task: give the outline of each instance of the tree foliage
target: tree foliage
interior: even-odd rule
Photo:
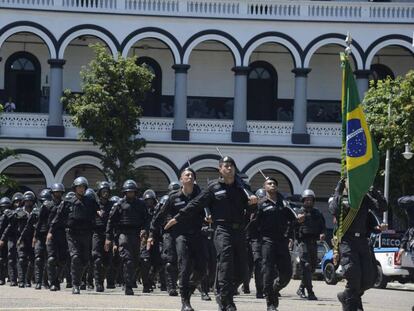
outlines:
[[[384,175],[386,149],[389,149],[391,154],[390,167],[390,202],[394,203],[400,196],[408,194],[414,194],[414,159],[406,160],[402,155],[405,147],[405,143],[409,143],[412,151],[414,148],[414,71],[410,70],[404,77],[398,77],[395,79],[388,78],[384,80],[380,80],[375,83],[371,81],[370,89],[366,94],[363,102],[368,121],[371,131],[378,146],[381,155],[380,166],[381,172],[380,176]],[[383,178],[377,178],[377,184],[383,184]],[[388,115],[388,109],[390,106],[391,112],[390,118]]]
[[[69,90],[65,90],[65,95],[62,100],[72,118],[72,122],[78,127],[82,129],[82,138],[89,140],[101,150],[103,155],[101,160],[104,168],[104,173],[119,187],[126,178],[138,179],[139,174],[134,165],[141,148],[145,146],[145,141],[137,136],[140,134],[139,119],[142,115],[142,110],[137,103],[144,98],[145,93],[150,89],[153,75],[145,66],[137,66],[136,57],[126,58],[119,56],[115,60],[102,45],[92,45],[95,54],[95,58],[87,66],[82,68],[81,74],[82,86],[82,94],[74,94]]]

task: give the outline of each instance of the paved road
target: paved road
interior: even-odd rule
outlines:
[[[168,297],[164,292],[155,291],[151,294],[142,294],[140,289],[136,290],[135,296],[124,296],[120,289],[108,290],[103,293],[97,293],[93,291],[82,291],[80,296],[72,295],[69,289],[54,293],[47,290],[36,291],[32,288],[19,289],[15,287],[0,286],[0,310],[28,310],[32,311],[51,310],[113,310],[160,311],[175,311],[180,310],[180,297]],[[279,308],[280,311],[341,311],[341,307],[336,298],[336,293],[344,288],[344,283],[342,282],[335,286],[330,286],[321,281],[314,281],[315,292],[319,299],[318,301],[309,301],[300,299],[295,293],[298,286],[298,281],[292,280],[288,286],[283,290]],[[411,311],[414,304],[414,284],[404,285],[393,283],[384,290],[370,289],[363,298],[365,311]],[[257,311],[266,310],[265,299],[256,299],[253,294],[236,296],[236,303],[239,311]],[[198,311],[217,311],[215,302],[202,302],[198,294],[191,299],[193,307]]]

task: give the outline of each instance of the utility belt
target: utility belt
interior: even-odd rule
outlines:
[[[90,228],[67,228],[64,230],[68,233],[73,234],[90,234],[92,233],[92,229]]]
[[[221,226],[232,229],[233,230],[240,230],[244,229],[244,225],[240,223],[236,223],[227,221],[220,219],[218,219],[214,221],[214,224],[217,226]]]

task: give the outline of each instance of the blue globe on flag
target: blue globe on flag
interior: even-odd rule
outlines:
[[[360,119],[351,119],[347,121],[347,138],[346,136],[347,144],[347,156],[357,158],[365,155],[367,151],[367,139],[364,130],[361,125]]]

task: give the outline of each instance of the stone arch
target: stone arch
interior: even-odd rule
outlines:
[[[17,22],[6,26],[0,30],[0,49],[5,41],[11,36],[18,33],[24,32],[28,32],[33,34],[41,38],[46,45],[49,51],[49,55],[51,59],[55,59],[57,55],[57,44],[56,40],[50,32],[42,26],[35,23],[21,23]]]
[[[328,34],[319,37],[315,39],[311,42],[309,44],[304,51],[303,67],[308,69],[312,57],[317,50],[322,47],[329,44],[333,44],[341,46],[346,47],[345,40],[346,36],[339,34]],[[356,69],[362,70],[364,67],[363,57],[363,53],[362,49],[359,44],[355,41],[353,41],[351,46],[352,50],[351,56],[354,58],[355,64],[357,68]]]
[[[204,31],[194,35],[189,39],[187,41],[184,45],[183,49],[183,53],[182,64],[188,64],[191,53],[196,46],[201,43],[205,41],[214,41],[219,42],[225,45],[230,51],[234,59],[234,66],[241,66],[242,62],[241,54],[241,47],[239,43],[230,35],[224,32],[220,31]]]
[[[177,176],[177,171],[175,168],[171,167],[171,165],[162,159],[161,158],[157,158],[150,156],[144,156],[142,157],[141,157],[135,161],[134,166],[138,168],[140,167],[147,166],[154,167],[162,171],[166,176],[169,180],[169,182],[175,181],[178,179]]]
[[[11,156],[7,158],[0,162],[0,172],[3,172],[7,168],[12,165],[18,163],[27,163],[32,165],[41,171],[46,181],[47,186],[51,185],[54,181],[54,175],[51,167],[51,163],[48,163],[44,160],[33,154],[20,153],[16,150],[17,157]]]
[[[249,181],[255,174],[259,173],[259,170],[264,170],[266,169],[279,171],[281,173],[285,176],[290,184],[290,187],[293,194],[300,193],[301,185],[300,181],[296,173],[292,168],[285,164],[281,162],[274,160],[266,160],[258,162],[252,165],[248,165],[248,169],[243,171],[248,177]]]
[[[81,155],[70,158],[59,166],[55,175],[55,182],[63,182],[63,179],[66,174],[74,167],[78,165],[85,164],[90,165],[95,167],[101,171],[103,171],[103,167],[101,163],[100,158],[97,157],[92,155]]]
[[[58,59],[64,59],[64,54],[67,47],[71,41],[80,36],[85,35],[90,35],[100,39],[105,43],[111,52],[114,57],[117,57],[118,51],[120,49],[119,44],[116,38],[107,30],[101,27],[98,27],[94,25],[82,25],[71,28],[63,34],[59,40]]]
[[[330,171],[332,171],[340,173],[341,171],[341,164],[337,162],[327,162],[316,166],[307,171],[306,174],[303,179],[302,184],[302,191],[309,188],[312,182],[316,177],[322,173]]]
[[[122,52],[122,56],[125,57],[127,56],[129,51],[134,44],[142,39],[148,38],[152,38],[157,39],[164,43],[168,47],[172,54],[175,64],[179,64],[181,61],[181,51],[182,49],[177,39],[167,32],[161,29],[155,28],[145,28],[133,32],[126,37],[123,42],[121,46]]]
[[[288,50],[292,57],[295,67],[299,67],[301,64],[301,57],[302,51],[298,43],[288,36],[280,33],[264,33],[266,34],[261,34],[251,39],[246,45],[244,49],[244,54],[242,64],[244,66],[248,66],[250,58],[252,54],[255,50],[257,48],[261,45],[267,43],[274,43],[279,44],[283,46]]]
[[[380,38],[373,43],[369,46],[366,52],[366,56],[365,69],[369,70],[373,59],[376,54],[382,49],[387,46],[394,45],[402,47],[406,49],[412,53],[414,56],[414,47],[410,41],[411,39],[405,36],[400,36],[394,35],[396,36],[390,35],[392,36],[388,36]]]

